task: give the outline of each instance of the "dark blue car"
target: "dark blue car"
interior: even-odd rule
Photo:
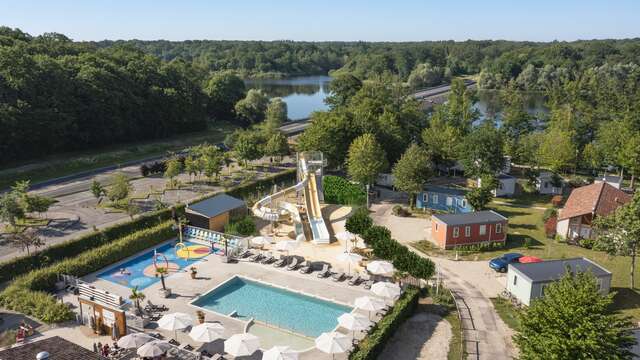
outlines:
[[[500,257],[490,260],[489,264],[490,268],[494,269],[495,271],[502,272],[506,272],[509,264],[513,263],[517,263],[523,255],[518,253],[508,253]]]

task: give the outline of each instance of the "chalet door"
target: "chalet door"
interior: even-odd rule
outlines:
[[[585,238],[585,239],[590,238],[591,232],[589,227],[581,227],[580,230],[580,237]]]

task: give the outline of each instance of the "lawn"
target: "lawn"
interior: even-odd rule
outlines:
[[[16,167],[0,170],[0,189],[6,188],[21,180],[30,180],[34,183],[99,168],[156,156],[162,155],[170,151],[175,151],[204,142],[215,143],[222,142],[227,134],[233,131],[236,127],[229,123],[224,122],[218,124],[213,128],[201,132],[185,134],[160,140],[116,145],[109,147],[74,153],[60,154],[40,159],[36,162],[25,164],[15,164]]]
[[[518,318],[518,311],[510,302],[510,301],[503,298],[490,298],[493,304],[496,311],[500,317],[509,327],[515,331],[520,331],[520,324]]]
[[[630,275],[631,261],[629,257],[614,257],[605,253],[567,244],[545,236],[542,218],[545,208],[550,207],[550,198],[545,196],[526,195],[513,199],[496,199],[489,207],[509,218],[508,240],[505,248],[496,250],[465,254],[459,253],[460,258],[466,260],[488,260],[507,252],[516,252],[545,259],[557,259],[562,258],[585,257],[598,263],[613,273],[612,284],[612,291],[616,292],[615,301],[616,308],[625,314],[631,316],[636,320],[640,320],[640,292],[630,289]],[[455,257],[455,251],[447,251],[435,249],[430,245],[422,242],[413,245],[418,249],[428,254],[436,256],[445,256],[451,258]],[[640,280],[640,270],[636,268],[635,277]],[[525,246],[527,242],[529,246]]]

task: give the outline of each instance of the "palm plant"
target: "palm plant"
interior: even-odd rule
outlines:
[[[144,300],[146,296],[145,297],[144,293],[138,291],[138,287],[136,286],[135,288],[131,289],[132,292],[129,297],[130,300],[135,301],[136,306],[139,314],[142,314],[142,310],[141,308],[140,301]]]
[[[157,268],[156,269],[156,274],[160,276],[163,290],[166,290],[165,280],[165,276],[168,275],[168,268],[164,267],[159,267]]]

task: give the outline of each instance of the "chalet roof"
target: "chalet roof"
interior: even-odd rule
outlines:
[[[429,192],[444,194],[453,195],[463,196],[466,195],[467,191],[463,189],[457,188],[447,187],[428,185],[424,187],[424,191]]]
[[[35,360],[38,353],[45,351],[49,353],[51,360],[100,360],[104,358],[96,353],[81,346],[57,336],[52,337],[28,343],[0,351],[0,360],[32,359]]]
[[[611,276],[611,272],[594,262],[586,258],[580,257],[579,258],[561,259],[545,261],[534,263],[513,263],[509,265],[509,269],[514,268],[522,275],[527,278],[532,282],[547,282],[560,279],[568,270],[574,273],[580,273],[590,271],[595,277]]]
[[[482,211],[465,213],[449,214],[438,214],[432,215],[432,217],[448,225],[463,225],[480,224],[502,222],[507,220],[507,218],[496,212],[491,210],[486,211]]]
[[[571,193],[565,204],[564,208],[560,210],[558,220],[561,220],[583,215],[593,213],[599,216],[605,216],[614,211],[615,209],[631,200],[631,196],[605,182],[600,182],[574,189]]]
[[[232,210],[238,208],[246,206],[244,201],[225,194],[220,194],[213,197],[188,205],[187,208],[192,211],[210,218]]]

